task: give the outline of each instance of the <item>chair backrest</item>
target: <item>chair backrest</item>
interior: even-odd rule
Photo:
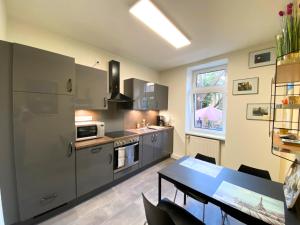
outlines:
[[[252,175],[263,178],[269,180],[271,180],[271,177],[268,171],[267,170],[263,170],[255,168],[248,166],[242,164],[239,168],[238,171]]]
[[[148,225],[175,225],[175,224],[171,218],[166,212],[159,208],[155,206],[145,198],[144,194],[142,194],[143,198],[144,205],[146,217]]]
[[[197,159],[201,160],[214,164],[216,164],[216,162],[215,158],[200,154],[201,153],[196,153],[198,154],[194,157]]]

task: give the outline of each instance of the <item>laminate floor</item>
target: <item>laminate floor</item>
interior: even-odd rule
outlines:
[[[157,203],[158,189],[158,179],[157,172],[174,161],[173,159],[168,159],[146,170],[131,178],[77,206],[40,224],[43,225],[143,225],[145,221],[145,216],[141,193],[145,193],[146,197],[155,204]],[[212,204],[206,205],[205,223],[209,225],[217,224],[221,224],[221,216],[220,209]],[[199,218],[202,219],[202,204],[197,202],[188,197],[187,202],[186,209]],[[162,183],[162,195],[170,199],[174,199],[175,189],[171,183],[163,180]],[[183,206],[183,193],[178,192],[176,203]],[[241,223],[229,217],[229,218],[226,224],[235,225],[240,225]]]

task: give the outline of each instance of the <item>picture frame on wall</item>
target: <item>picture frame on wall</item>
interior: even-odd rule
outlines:
[[[257,77],[253,77],[255,78],[250,78],[235,80],[233,82],[233,89],[232,94],[235,95],[243,95],[258,94],[259,86],[259,78]]]
[[[276,63],[276,48],[270,48],[266,49],[252,52],[249,53],[249,62],[248,62],[250,70],[252,68],[253,68],[265,66],[271,65],[275,65]]]
[[[251,103],[247,104],[247,111],[246,116],[247,120],[254,120],[267,121],[271,121],[273,116],[272,114],[271,105],[270,103]]]

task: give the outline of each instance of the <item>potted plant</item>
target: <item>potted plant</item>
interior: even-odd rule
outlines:
[[[299,62],[300,58],[300,52],[299,54],[300,46],[300,5],[297,0],[295,0],[286,5],[286,9],[279,11],[279,15],[281,19],[281,33],[276,36],[277,50],[277,55],[279,64],[283,64],[290,63]]]

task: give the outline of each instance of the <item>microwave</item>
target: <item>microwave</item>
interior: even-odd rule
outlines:
[[[104,137],[105,130],[105,126],[104,122],[96,121],[88,121],[86,122],[76,122],[75,125],[75,133],[76,141],[80,141],[93,139],[97,138]]]

